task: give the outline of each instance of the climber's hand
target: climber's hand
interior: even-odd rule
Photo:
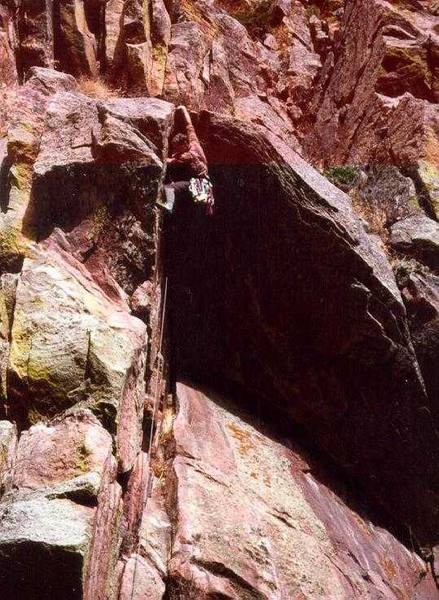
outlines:
[[[177,107],[177,111],[181,114],[187,124],[191,124],[191,119],[188,111],[186,107],[187,106],[181,105]]]

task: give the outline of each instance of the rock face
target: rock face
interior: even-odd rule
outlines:
[[[361,598],[372,597],[395,598],[399,596],[431,598],[437,596],[432,581],[425,577],[425,568],[417,556],[409,552],[389,533],[363,520],[335,495],[331,488],[335,482],[322,483],[320,474],[298,451],[284,446],[256,428],[222,401],[179,383],[177,393],[180,409],[173,428],[177,454],[172,467],[175,479],[173,493],[176,499],[175,532],[170,563],[171,590],[178,589],[180,597],[209,598],[222,595],[229,598]]]
[[[423,458],[438,451],[434,424],[423,415],[424,407],[431,412],[433,399],[428,400],[408,331],[403,303],[386,258],[367,234],[353,212],[346,197],[274,137],[269,141],[256,130],[230,119],[205,115],[198,124],[215,178],[218,218],[206,229],[187,213],[182,215],[174,236],[175,270],[172,275],[175,287],[173,302],[176,335],[180,341],[180,360],[186,373],[208,380],[212,377],[243,387],[255,405],[300,423],[344,468],[360,477],[363,485],[425,540],[438,535],[428,498],[434,502],[435,468]],[[187,240],[189,227],[193,243],[182,250],[183,238]],[[401,426],[408,437],[401,436]],[[421,438],[414,432],[423,430]]]
[[[410,3],[367,2],[356,0],[346,5],[339,40],[328,57],[317,82],[317,92],[313,105],[316,111],[315,123],[309,138],[310,146],[325,159],[339,164],[343,162],[359,163],[372,161],[414,163],[426,154],[434,165],[435,132],[437,127],[437,87],[438,77],[435,57],[438,51],[437,13],[433,2]]]
[[[143,442],[144,403],[148,385],[144,375],[150,360],[149,346],[155,338],[154,310],[145,310],[142,321],[131,314],[127,296],[140,284],[155,290],[160,283],[156,275],[159,219],[153,205],[160,192],[174,107],[166,102],[146,99],[118,99],[100,103],[75,92],[76,83],[72,76],[41,68],[34,71],[12,100],[16,103],[8,129],[2,221],[2,267],[9,270],[1,276],[2,411],[1,448],[2,532],[0,558],[0,588],[3,598],[42,598],[46,593],[55,598],[116,598],[119,586],[116,568],[122,541],[123,488],[116,480],[132,469]],[[21,433],[17,446],[14,421]],[[31,557],[32,567],[26,570],[26,557]]]
[[[0,598],[7,600],[199,600],[216,598],[282,600],[335,599],[434,600],[439,580],[438,370],[439,334],[438,226],[439,210],[439,8],[436,1],[333,0],[4,0],[0,9]],[[187,104],[208,159],[217,208],[210,219],[200,206],[179,202],[172,217],[160,209],[171,137],[178,128],[174,105]]]

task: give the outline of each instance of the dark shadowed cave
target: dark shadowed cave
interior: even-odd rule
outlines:
[[[322,186],[322,197],[310,189],[305,181],[287,165],[276,163],[275,151],[271,156],[259,147],[257,137],[245,137],[240,130],[204,114],[198,125],[208,153],[217,204],[217,214],[209,220],[198,206],[182,205],[168,226],[168,251],[172,328],[176,349],[174,358],[179,374],[207,384],[239,389],[267,418],[301,425],[311,441],[318,437],[321,446],[348,474],[360,479],[366,490],[393,515],[411,526],[420,542],[436,537],[435,517],[429,523],[425,513],[433,514],[427,505],[437,496],[439,483],[432,459],[434,432],[423,407],[428,403],[416,369],[401,312],[386,289],[378,285],[370,269],[351,248],[357,244],[338,220],[337,209],[324,202],[333,191]],[[426,494],[422,488],[427,480],[432,493]],[[419,472],[430,473],[420,482]]]

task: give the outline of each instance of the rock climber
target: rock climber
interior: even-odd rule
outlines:
[[[196,203],[204,204],[206,208],[206,214],[212,215],[214,206],[213,187],[208,174],[207,160],[193,125],[188,111],[184,105],[176,108],[176,114],[182,125],[184,132],[176,134],[171,141],[171,157],[166,161],[172,172],[177,173],[177,180],[165,184],[165,202],[160,204],[170,212],[172,212],[175,204],[186,198],[190,198]]]

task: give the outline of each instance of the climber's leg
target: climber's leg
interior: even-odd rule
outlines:
[[[179,181],[166,184],[164,187],[164,202],[158,202],[158,204],[167,210],[171,213],[173,212],[176,200],[178,203],[182,197],[187,196],[189,189],[189,181]]]

